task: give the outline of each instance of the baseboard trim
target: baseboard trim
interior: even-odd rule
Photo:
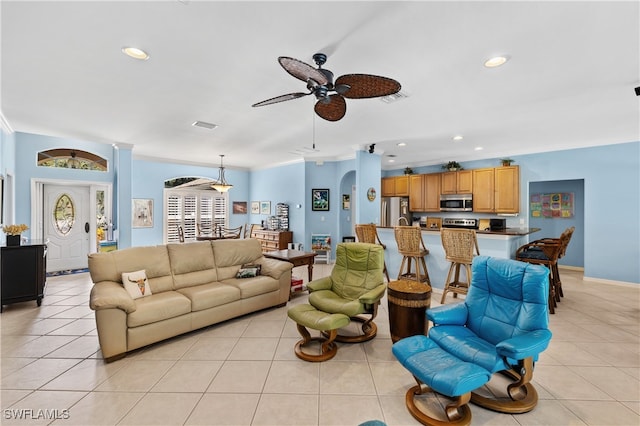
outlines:
[[[594,282],[602,284],[620,286],[630,288],[635,288],[640,290],[640,283],[626,282],[599,278],[583,276],[583,281],[587,281]]]

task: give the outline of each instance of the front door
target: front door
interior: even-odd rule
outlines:
[[[90,224],[90,191],[88,186],[66,186],[44,184],[44,238],[49,240],[47,248],[47,272],[86,268],[88,264],[87,256],[89,252],[89,232],[96,226]]]

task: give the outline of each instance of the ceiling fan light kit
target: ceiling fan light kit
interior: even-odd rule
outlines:
[[[346,113],[346,99],[358,99],[382,97],[392,95],[400,91],[401,87],[400,83],[390,78],[366,74],[348,74],[340,76],[334,81],[334,74],[321,66],[326,62],[327,56],[322,53],[315,53],[313,57],[318,69],[304,62],[294,58],[282,56],[277,59],[280,65],[292,76],[306,83],[308,92],[295,92],[275,97],[253,104],[253,108],[295,99],[312,94],[316,97],[317,101],[314,107],[315,114],[328,121],[337,121],[343,118]]]

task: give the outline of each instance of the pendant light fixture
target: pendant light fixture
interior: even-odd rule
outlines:
[[[222,193],[226,192],[234,186],[228,183],[227,183],[225,178],[224,173],[223,159],[224,155],[220,155],[221,159],[221,164],[219,170],[219,174],[217,182],[211,185],[211,187],[218,191]]]

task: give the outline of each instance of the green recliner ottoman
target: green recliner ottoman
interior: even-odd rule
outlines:
[[[320,362],[328,360],[334,357],[337,352],[337,346],[334,341],[336,337],[338,329],[349,324],[350,318],[346,315],[338,313],[332,314],[320,311],[308,304],[300,304],[288,310],[288,316],[297,323],[297,328],[303,339],[296,343],[294,350],[297,357],[306,361],[315,362]],[[302,347],[313,341],[322,342],[320,354],[316,355],[303,352]],[[312,337],[306,327],[326,333],[326,335],[321,335],[316,337]]]

